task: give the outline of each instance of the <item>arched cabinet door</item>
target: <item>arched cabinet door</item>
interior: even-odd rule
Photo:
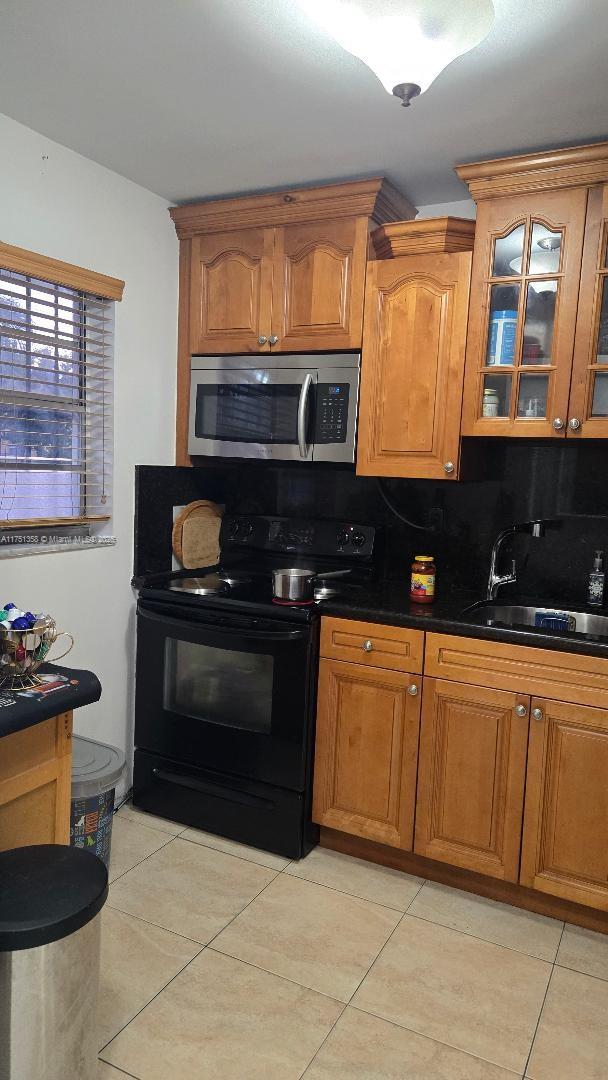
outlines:
[[[202,235],[193,238],[190,277],[190,351],[194,354],[265,352],[270,351],[272,292],[272,263],[274,240],[274,229],[251,229]]]
[[[577,321],[572,382],[570,396],[568,438],[608,438],[608,185],[594,187],[589,194]]]
[[[462,434],[564,438],[568,430],[569,399],[587,198],[586,188],[562,190],[484,200],[479,204],[472,277]]]
[[[417,255],[370,263],[367,274],[361,385],[357,473],[362,475],[412,477],[457,480],[459,465],[459,441],[471,260],[470,251],[427,255]]]
[[[276,228],[275,234],[273,293],[273,335],[278,340],[272,343],[275,351],[287,352],[361,349],[363,300],[368,234],[367,218],[354,217]]]

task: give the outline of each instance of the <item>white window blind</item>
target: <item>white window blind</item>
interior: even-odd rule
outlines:
[[[112,376],[114,301],[11,270],[0,268],[0,528],[17,528],[29,525],[71,525],[109,519],[111,510],[112,438]]]

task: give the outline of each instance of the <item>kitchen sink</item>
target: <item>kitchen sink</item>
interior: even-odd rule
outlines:
[[[608,640],[608,615],[603,615],[566,609],[552,605],[532,606],[492,602],[480,604],[466,610],[462,615],[466,620],[482,626],[503,626],[580,634],[588,638],[603,639]]]

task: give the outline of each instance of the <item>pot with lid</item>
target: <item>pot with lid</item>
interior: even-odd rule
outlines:
[[[289,603],[305,603],[314,601],[314,594],[315,582],[323,579],[342,576],[350,573],[350,569],[344,569],[319,573],[311,569],[297,568],[280,568],[272,571],[274,599]]]

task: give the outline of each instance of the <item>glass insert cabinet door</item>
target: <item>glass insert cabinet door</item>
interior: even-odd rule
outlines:
[[[584,249],[569,415],[569,437],[608,438],[608,186],[590,191]]]
[[[507,435],[564,437],[567,431],[568,407],[587,192],[576,190],[488,200],[479,204],[469,319],[466,379],[462,434],[467,435]]]

